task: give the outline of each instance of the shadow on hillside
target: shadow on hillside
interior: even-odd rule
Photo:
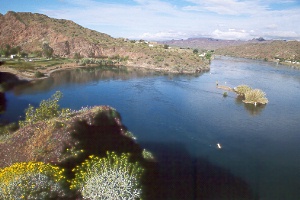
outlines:
[[[60,164],[67,170],[70,179],[73,175],[71,171],[75,166],[81,163],[91,155],[96,155],[102,157],[106,155],[106,151],[114,151],[118,153],[128,152],[132,154],[132,161],[139,161],[146,170],[142,179],[143,189],[143,199],[157,200],[161,199],[168,200],[166,199],[174,200],[178,199],[182,200],[205,199],[209,200],[213,199],[232,200],[238,199],[239,200],[245,199],[246,200],[254,199],[249,186],[241,179],[233,175],[228,171],[213,165],[208,160],[201,158],[193,159],[182,145],[178,143],[151,143],[143,144],[143,146],[150,149],[154,149],[153,154],[157,155],[156,162],[146,161],[142,156],[142,148],[134,141],[128,137],[124,136],[121,129],[127,128],[119,125],[116,121],[112,110],[108,110],[97,115],[91,125],[86,121],[78,121],[74,128],[73,136],[79,143],[77,149],[83,149],[86,151],[80,157],[72,158]]]

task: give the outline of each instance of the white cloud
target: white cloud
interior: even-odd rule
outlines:
[[[300,35],[294,31],[273,31],[271,32],[265,32],[264,34],[267,38],[274,39],[290,39],[294,40],[292,39],[300,40]]]
[[[169,32],[164,32],[150,33],[145,33],[140,36],[141,39],[150,40],[163,40],[180,39],[186,39],[191,36],[186,34],[186,33],[181,32],[169,31],[168,31]]]
[[[255,14],[262,11],[267,9],[267,7],[261,4],[260,4],[256,1],[249,1],[229,0],[207,0],[203,1],[199,0],[188,0],[188,1],[193,3],[197,5],[195,6],[188,6],[184,8],[187,10],[202,11],[206,10],[212,12],[222,15],[240,15],[251,14]]]
[[[254,31],[252,30],[248,32],[245,30],[240,30],[230,29],[227,31],[222,31],[218,29],[212,32],[212,34],[213,38],[220,39],[237,40],[235,39],[241,40],[245,40],[252,39],[254,35]]]
[[[286,33],[291,33],[285,35],[293,35],[292,32],[299,38],[300,32],[300,26],[297,25],[300,18],[300,10],[299,6],[281,10],[271,10],[271,4],[280,2],[286,4],[291,3],[283,0],[280,1],[270,0],[263,1],[259,0],[204,0],[181,0],[183,4],[176,4],[171,1],[153,0],[135,0],[128,4],[124,1],[112,1],[106,4],[102,1],[90,0],[64,0],[64,3],[57,9],[48,10],[44,9],[40,10],[43,14],[47,14],[51,17],[68,19],[72,20],[81,25],[116,37],[124,37],[137,39],[140,38],[155,40],[168,39],[176,39],[192,37],[204,35],[221,39],[251,39],[256,36],[263,37],[265,36],[274,37],[277,33],[280,38]]]

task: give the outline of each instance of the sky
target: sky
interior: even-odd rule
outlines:
[[[40,13],[54,18],[71,20],[83,26],[112,36],[132,39],[157,40],[185,39],[189,38],[206,37],[218,39],[251,40],[250,39],[261,37],[268,39],[300,40],[300,0],[122,0],[14,0],[0,0],[0,13],[4,14],[8,11]]]

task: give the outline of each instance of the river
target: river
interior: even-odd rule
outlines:
[[[210,199],[215,198],[232,199],[244,193],[244,199],[289,200],[300,199],[300,74],[299,70],[271,63],[238,58],[218,57],[211,62],[211,71],[197,75],[165,75],[146,71],[142,72],[120,68],[109,70],[105,68],[81,69],[62,71],[53,73],[51,78],[17,87],[5,93],[6,103],[6,112],[0,115],[1,122],[15,121],[24,115],[24,110],[29,104],[36,105],[43,99],[47,99],[57,90],[61,91],[64,96],[60,102],[61,107],[76,109],[86,106],[101,105],[109,105],[117,109],[122,117],[122,121],[137,138],[137,142],[152,152],[156,157],[161,167],[161,177],[167,199]],[[216,88],[216,80],[221,85],[232,87],[242,84],[261,89],[265,92],[269,102],[266,106],[259,106],[245,105],[241,100],[237,99],[235,93],[229,92],[227,97],[223,97],[224,91]]]

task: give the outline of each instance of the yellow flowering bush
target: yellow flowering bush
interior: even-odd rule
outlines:
[[[64,175],[64,170],[58,167],[48,164],[41,162],[23,162],[21,163],[16,163],[10,166],[0,170],[0,199],[10,200],[21,199],[56,199],[63,198],[66,194],[64,187],[64,183],[67,181]]]
[[[141,176],[143,172],[143,168],[137,163],[129,163],[129,156],[131,155],[123,153],[120,157],[113,152],[107,152],[107,157],[101,158],[92,155],[84,162],[73,170],[75,173],[75,178],[71,182],[71,189],[75,189],[79,190],[84,198],[93,200],[94,199],[112,200],[123,199],[140,199],[142,191],[140,182]]]

